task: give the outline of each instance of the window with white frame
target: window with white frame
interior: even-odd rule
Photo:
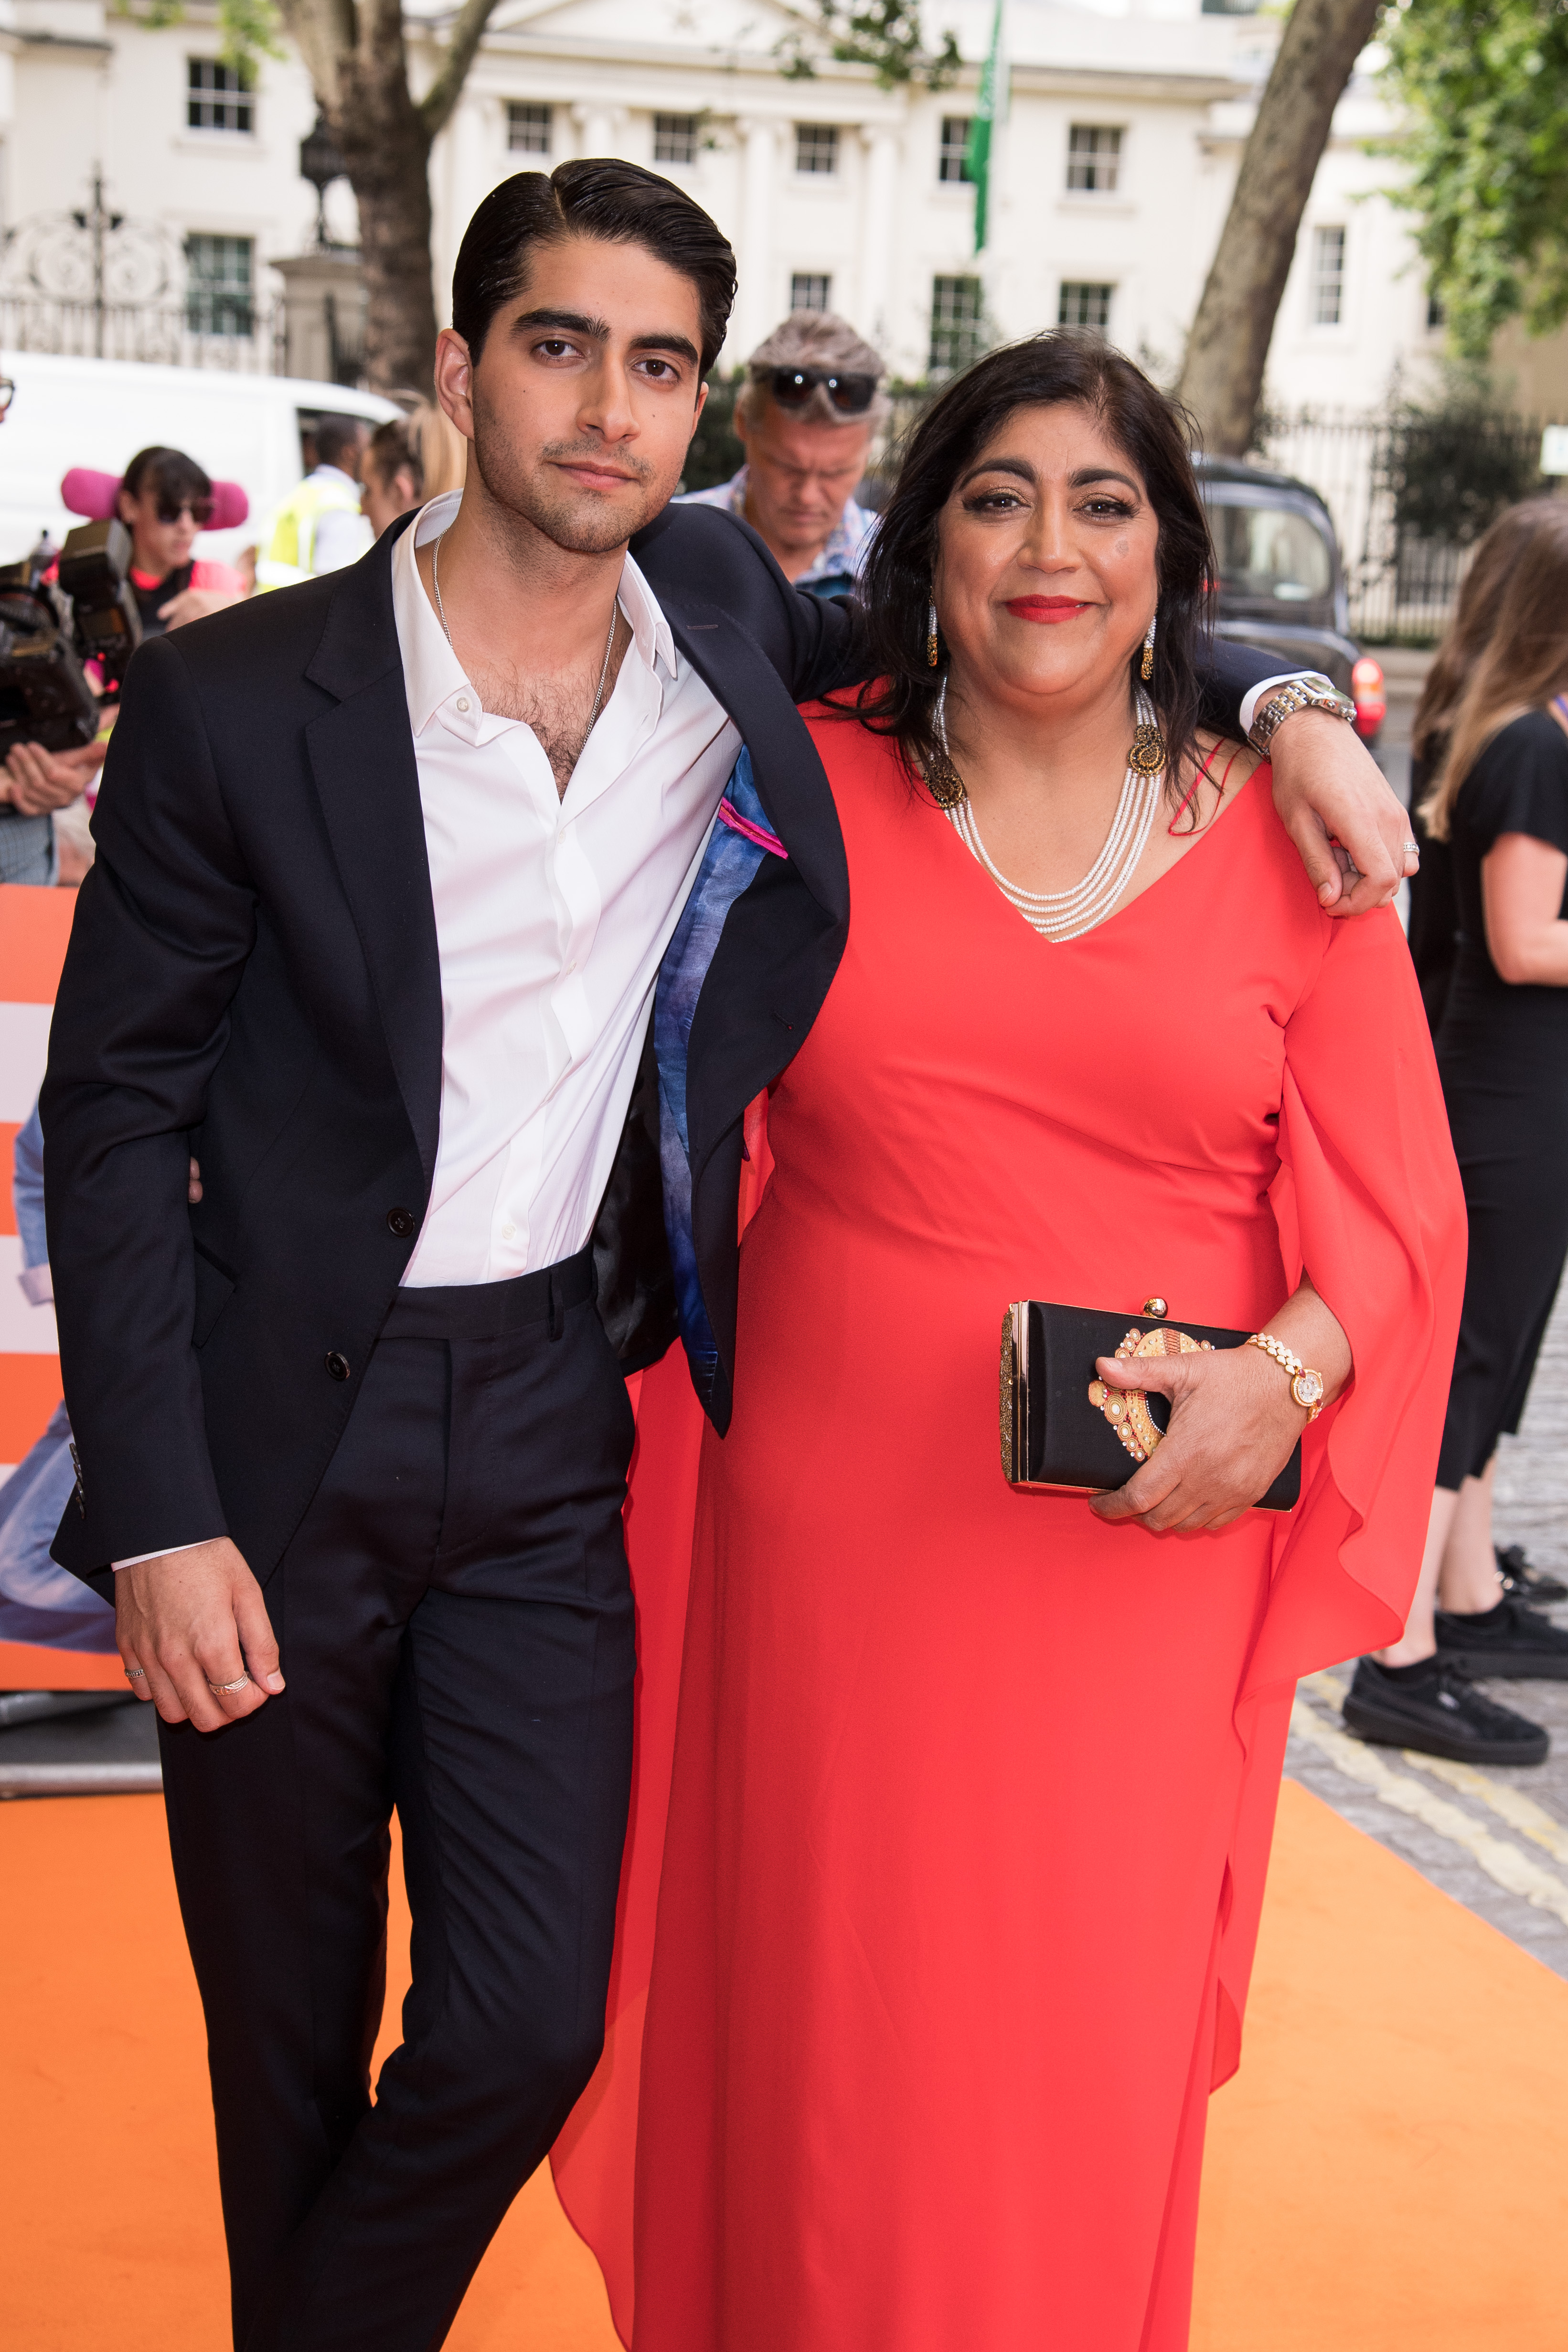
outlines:
[[[831,278],[827,273],[797,273],[792,274],[790,284],[790,310],[827,311],[831,306]]]
[[[1118,189],[1123,132],[1120,128],[1073,123],[1070,128],[1066,186],[1070,193],[1113,194]]]
[[[698,157],[700,123],[696,114],[658,112],[654,116],[653,160],[657,163],[688,165],[695,163]]]
[[[942,119],[939,154],[938,179],[942,184],[967,184],[969,178],[967,161],[973,118],[947,116]]]
[[[1109,327],[1114,289],[1112,284],[1080,281],[1063,281],[1060,286],[1058,323],[1062,326],[1088,329],[1104,332]]]
[[[929,359],[929,373],[936,377],[950,375],[968,366],[979,356],[982,347],[982,287],[979,278],[965,276],[936,276],[933,280]]]
[[[254,78],[248,66],[236,66],[204,58],[187,58],[187,129],[247,136],[255,131]]]
[[[252,238],[193,232],[185,237],[186,281],[186,325],[191,333],[208,336],[249,337],[255,332],[254,284],[255,243]]]
[[[836,124],[799,123],[795,126],[796,137],[795,170],[799,173],[811,175],[831,175],[837,173],[839,161],[839,128]]]
[[[1312,242],[1309,316],[1313,326],[1336,326],[1343,322],[1346,232],[1343,226],[1315,226]]]
[[[547,156],[552,152],[553,109],[549,104],[524,101],[510,101],[507,107],[507,144],[508,152]]]

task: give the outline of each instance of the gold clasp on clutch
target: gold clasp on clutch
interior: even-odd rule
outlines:
[[[1147,1460],[1164,1435],[1154,1421],[1144,1391],[1113,1389],[1097,1378],[1089,1384],[1087,1399],[1115,1429],[1125,1450],[1138,1464]],[[1176,1327],[1163,1326],[1146,1333],[1137,1327],[1131,1328],[1114,1351],[1117,1360],[1212,1351],[1212,1342],[1199,1342]],[[1150,1300],[1145,1309],[1158,1305],[1163,1310],[1164,1301]]]

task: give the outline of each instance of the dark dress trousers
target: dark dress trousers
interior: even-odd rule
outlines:
[[[675,1335],[648,1055],[589,1252],[549,1272],[460,1290],[399,1292],[434,1169],[442,1078],[441,976],[415,761],[393,614],[388,536],[360,564],[146,643],[131,667],[95,821],[99,861],[83,887],[56,1009],[43,1101],[50,1257],[79,1480],[55,1556],[108,1594],[112,1559],[228,1534],[267,1587],[288,1691],[217,1735],[162,1727],[175,1875],[207,2017],[237,2344],[249,2352],[417,2352],[441,2343],[486,2242],[591,2073],[600,2043],[630,1764],[632,1632],[620,1516],[632,1432],[622,1374],[659,1356]],[[680,648],[737,723],[769,821],[785,845],[731,907],[693,1018],[687,1080],[696,1258],[721,1363],[708,1408],[726,1425],[735,1328],[736,1213],[744,1108],[798,1051],[831,983],[849,924],[845,856],[825,775],[795,706],[851,680],[860,667],[854,608],[793,591],[747,526],[712,509],[669,509],[632,546]],[[382,2003],[389,1822],[398,1810],[413,1917],[413,1990],[372,2107],[367,2070]],[[1210,682],[1211,716],[1226,726],[1268,660],[1225,647]],[[204,1199],[186,1209],[189,1153],[201,1160]]]

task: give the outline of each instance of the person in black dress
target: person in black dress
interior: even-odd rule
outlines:
[[[1420,847],[1419,869],[1408,883],[1407,939],[1434,1041],[1440,1032],[1457,955],[1459,923],[1454,884],[1451,843],[1429,836],[1419,811],[1441,765],[1455,712],[1473,670],[1491,640],[1508,577],[1549,500],[1530,500],[1508,509],[1489,529],[1477,547],[1460,586],[1451,624],[1425,678],[1412,724],[1409,787],[1411,830]],[[1521,1543],[1494,1547],[1503,1594],[1546,1603],[1568,1598],[1568,1583],[1530,1562]]]
[[[1364,1737],[1476,1761],[1536,1763],[1547,1754],[1546,1732],[1470,1688],[1474,1675],[1568,1678],[1568,1634],[1500,1585],[1490,1517],[1498,1438],[1517,1429],[1568,1250],[1568,505],[1542,499],[1506,520],[1508,562],[1494,597],[1492,626],[1453,703],[1445,740],[1426,738],[1431,775],[1419,811],[1428,837],[1446,847],[1452,888],[1453,959],[1437,1032],[1437,1058],[1469,1213],[1469,1257],[1464,1308],[1420,1588],[1402,1643],[1359,1664],[1343,1712],[1347,1727]],[[1430,1013],[1437,994],[1431,894],[1416,938]]]

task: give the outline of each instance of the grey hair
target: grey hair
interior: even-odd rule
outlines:
[[[768,395],[759,377],[778,367],[810,367],[873,375],[880,382],[886,371],[883,356],[841,317],[828,311],[795,310],[769,334],[747,361],[747,378],[738,395],[735,413],[744,423],[755,423]],[[822,387],[817,386],[802,407],[789,412],[802,421],[833,425],[881,428],[891,415],[891,401],[879,389],[867,411],[852,417],[834,408]]]

